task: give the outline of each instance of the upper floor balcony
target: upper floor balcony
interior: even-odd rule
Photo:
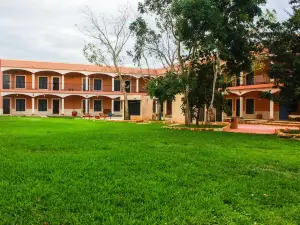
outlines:
[[[270,79],[268,75],[267,74],[263,74],[257,75],[250,74],[245,76],[237,77],[233,78],[231,85],[231,87],[247,86],[258,85],[273,84],[274,82],[274,80]]]
[[[97,93],[101,92],[104,93],[117,92],[122,93],[121,82],[116,78],[105,75],[99,74],[94,75],[90,76],[83,76],[77,73],[66,75],[61,75],[53,73],[24,74],[20,73],[4,73],[2,80],[2,91],[12,91],[10,90],[18,91],[51,92],[56,92],[93,93]],[[127,76],[124,77],[126,89],[126,93],[146,93],[146,85],[147,81],[146,79]]]

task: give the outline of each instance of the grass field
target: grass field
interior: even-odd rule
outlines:
[[[0,224],[174,224],[300,224],[300,144],[296,141],[279,139],[275,136],[250,135],[229,133],[180,131],[161,129],[161,124],[152,124],[144,125],[121,123],[97,122],[80,120],[0,117]]]

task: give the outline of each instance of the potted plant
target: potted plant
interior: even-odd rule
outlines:
[[[77,114],[77,111],[73,110],[72,112],[72,116],[73,118],[77,116],[78,112]]]

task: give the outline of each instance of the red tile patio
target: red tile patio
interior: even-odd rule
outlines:
[[[239,125],[238,129],[232,129],[227,132],[241,133],[245,133],[260,134],[275,134],[275,130],[280,129],[287,129],[285,128],[294,129],[300,129],[296,127],[279,126],[263,125],[255,125],[243,124],[239,124]]]

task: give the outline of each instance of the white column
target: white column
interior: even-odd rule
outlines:
[[[35,74],[33,72],[32,77],[32,89],[35,89]]]
[[[137,77],[136,82],[136,92],[139,93],[139,79]]]
[[[64,98],[61,99],[61,106],[62,104],[61,108],[62,106],[61,110],[61,114],[64,115]]]
[[[114,114],[114,100],[112,100],[112,102],[111,113]]]
[[[240,117],[243,117],[243,97],[240,97]]]
[[[240,75],[240,86],[244,86],[244,81],[243,72],[241,72]]]
[[[86,97],[85,102],[85,108],[87,114],[89,112],[89,108],[88,99]]]
[[[114,92],[114,78],[112,78],[112,92]]]
[[[274,101],[270,100],[270,118],[271,120],[274,119]]]
[[[35,113],[35,100],[33,96],[32,98],[32,115],[36,114]]]
[[[204,110],[204,121],[206,121],[207,113],[207,105],[205,105]]]
[[[62,84],[61,85],[61,90],[64,90],[64,85],[65,87],[64,82],[64,75],[62,75],[62,80],[61,78],[62,82],[61,80]]]
[[[85,77],[85,83],[86,81],[85,86],[85,90],[88,91],[89,89],[88,76]]]

